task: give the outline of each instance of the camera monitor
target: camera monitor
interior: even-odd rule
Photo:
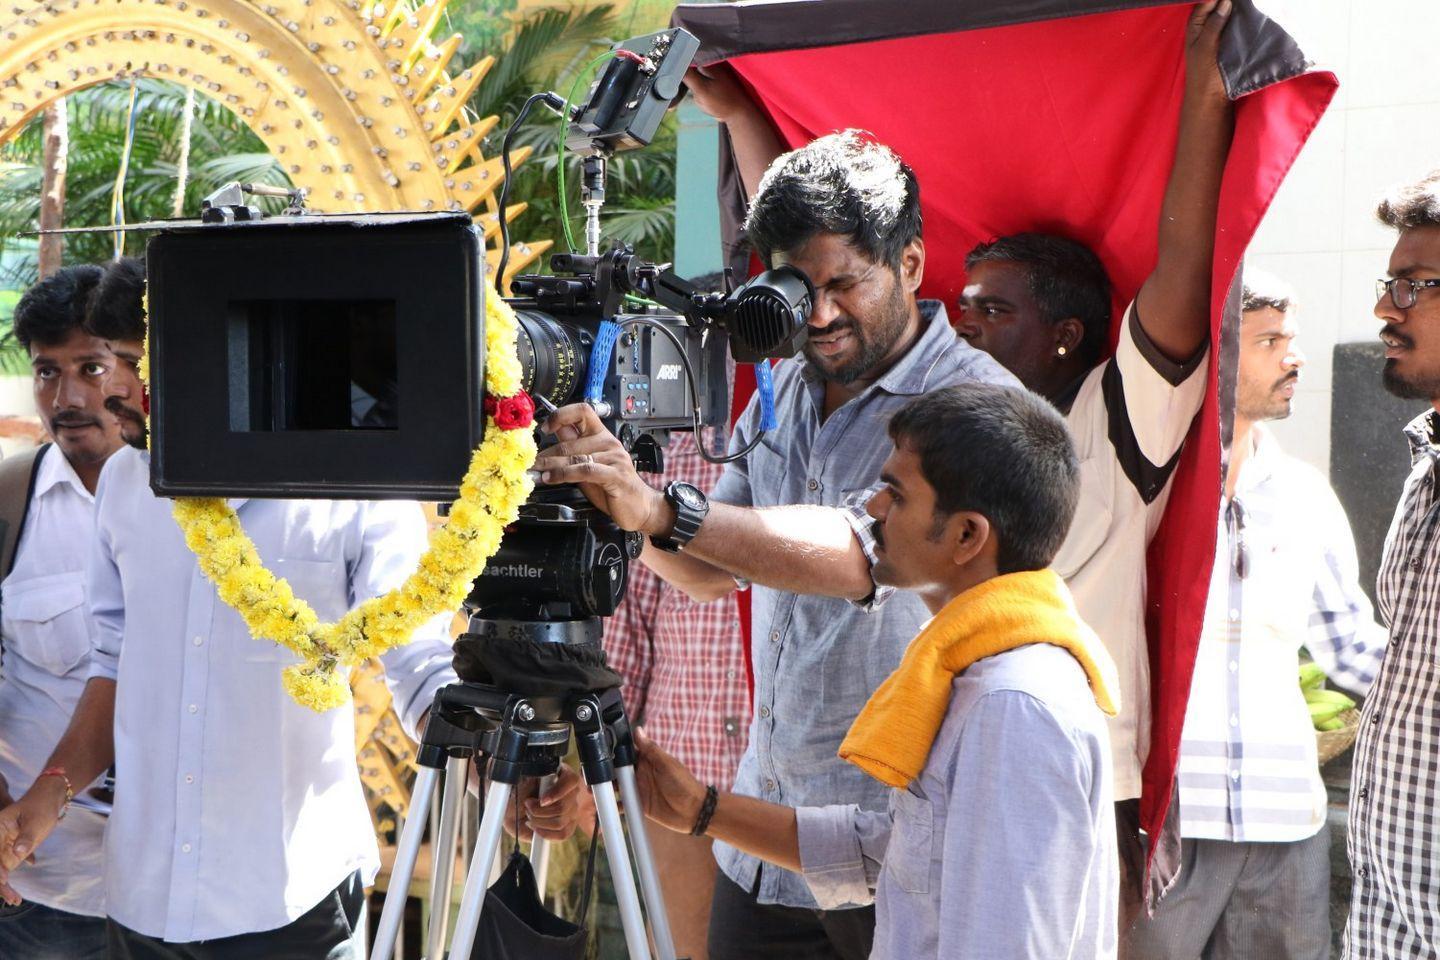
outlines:
[[[483,432],[483,245],[469,217],[458,213],[338,217],[306,216],[168,229],[152,238],[146,251],[152,382],[152,486],[162,496],[210,496],[452,499]]]

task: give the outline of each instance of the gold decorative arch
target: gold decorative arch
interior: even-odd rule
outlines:
[[[491,268],[498,264],[498,188],[503,178],[501,158],[484,156],[482,142],[499,118],[470,119],[463,107],[495,61],[490,56],[466,67],[454,61],[462,37],[432,40],[449,0],[393,5],[367,0],[0,0],[0,144],[12,137],[51,102],[96,83],[139,75],[172,81],[203,93],[240,115],[279,160],[294,185],[307,189],[312,207],[324,211],[466,210],[485,231]],[[505,280],[534,263],[551,242],[514,243]],[[511,153],[516,165],[530,153],[524,147]],[[508,209],[510,221],[525,209],[519,202]]]

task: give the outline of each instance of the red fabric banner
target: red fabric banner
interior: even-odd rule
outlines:
[[[921,185],[927,265],[922,294],[943,300],[952,311],[964,282],[964,255],[978,242],[1026,229],[1061,233],[1088,244],[1104,261],[1114,282],[1116,322],[1155,263],[1158,215],[1176,144],[1184,77],[1183,37],[1190,3],[999,27],[818,48],[742,55],[729,61],[792,147],[846,126],[866,129],[913,165]],[[1211,350],[1211,390],[1186,447],[1166,516],[1151,549],[1149,602],[1153,734],[1141,819],[1147,831],[1158,831],[1168,806],[1213,554],[1221,484],[1216,350]],[[1333,74],[1316,72],[1271,85],[1238,101],[1235,136],[1222,189],[1215,254],[1213,342],[1218,344],[1224,299],[1248,243],[1283,178],[1338,87]],[[749,397],[737,388],[737,406]]]

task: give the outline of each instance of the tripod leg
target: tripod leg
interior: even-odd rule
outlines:
[[[536,835],[532,840],[528,856],[533,868],[540,897],[542,904],[546,899],[546,887],[548,876],[549,849],[545,840]],[[541,779],[538,794],[542,797],[550,791],[557,779],[554,774]]]
[[[640,902],[630,864],[624,832],[619,813],[613,783],[603,781],[591,785],[600,821],[605,850],[625,934],[630,960],[649,960],[650,954]]]
[[[430,890],[431,902],[426,956],[432,960],[440,960],[444,954],[444,947],[448,931],[450,907],[454,876],[457,825],[467,786],[469,758],[462,756],[448,758],[439,827],[432,848],[433,865]]]
[[[648,838],[648,833],[633,766],[626,765],[615,767],[631,843],[634,848],[634,860],[659,960],[675,960],[676,954],[663,895]]]
[[[513,785],[493,779],[486,795],[485,807],[473,856],[468,870],[450,953],[457,960],[468,960],[472,952],[479,919],[488,887],[489,867],[494,860],[502,838],[504,816]]]
[[[436,768],[421,766],[413,789],[408,815],[405,821],[395,858],[370,960],[390,960],[393,954],[408,892],[426,823],[439,772]]]

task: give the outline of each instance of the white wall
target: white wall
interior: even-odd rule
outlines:
[[[1257,0],[1257,5],[1290,30],[1319,65],[1337,72],[1341,89],[1281,189],[1251,247],[1250,261],[1292,282],[1302,302],[1301,325],[1302,348],[1309,358],[1291,419],[1272,425],[1287,449],[1328,473],[1330,438],[1330,359],[1335,343],[1374,340],[1381,324],[1373,317],[1373,280],[1383,276],[1394,236],[1373,218],[1376,202],[1390,185],[1415,179],[1440,164],[1440,6],[1435,0]]]

